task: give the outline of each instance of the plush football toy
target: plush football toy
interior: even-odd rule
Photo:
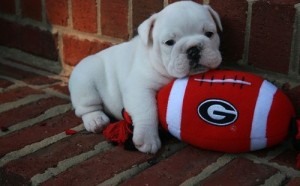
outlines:
[[[282,141],[286,136],[288,132],[290,122],[294,114],[293,106],[283,92],[276,88],[274,85],[258,76],[244,72],[217,70],[183,79],[178,79],[168,85],[159,91],[157,98],[159,118],[163,128],[167,129],[171,134],[181,140],[198,147],[225,152],[243,152],[256,150],[272,146]]]
[[[215,70],[202,74],[195,75],[182,79],[177,79],[170,83],[159,91],[157,95],[158,113],[161,126],[177,138],[196,147],[225,152],[244,152],[257,150],[275,145],[282,141],[288,133],[290,122],[295,115],[293,107],[289,100],[281,90],[277,89],[274,85],[258,76],[248,73],[236,71],[219,70]],[[122,129],[116,129],[116,125],[110,125],[104,131],[104,135],[111,140],[121,143],[127,140],[126,131],[130,131],[128,125],[123,125]],[[129,116],[125,114],[123,124],[131,123]]]

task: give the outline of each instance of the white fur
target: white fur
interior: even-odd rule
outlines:
[[[121,111],[124,107],[131,116],[134,126],[133,142],[140,151],[154,153],[159,149],[161,145],[158,133],[158,121],[155,95],[158,90],[175,78],[180,78],[188,75],[205,71],[211,68],[217,67],[221,62],[221,56],[219,50],[219,41],[215,19],[220,29],[222,29],[218,15],[207,5],[203,6],[190,1],[184,1],[169,5],[159,13],[153,15],[139,26],[138,31],[139,35],[134,38],[130,41],[117,45],[85,58],[76,66],[70,77],[69,87],[71,94],[71,99],[77,116],[82,117],[86,130],[93,132],[100,132],[105,125],[109,123],[109,119],[106,114],[113,116],[118,119],[122,119]],[[199,68],[191,69],[186,52],[189,48],[196,45],[202,45],[201,57],[198,62]],[[164,43],[172,38],[176,42],[173,46],[169,46]],[[213,32],[213,38],[208,38],[203,34],[208,31]]]

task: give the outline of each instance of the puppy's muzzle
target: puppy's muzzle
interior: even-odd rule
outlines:
[[[201,53],[202,47],[200,46],[194,46],[190,48],[185,52],[187,53],[187,57],[189,60],[191,66],[194,66],[198,64],[198,62],[201,57]]]

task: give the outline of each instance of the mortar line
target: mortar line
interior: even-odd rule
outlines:
[[[0,91],[1,93],[5,92],[18,88],[27,86],[27,84],[25,82],[15,79],[12,78],[7,76],[0,75],[0,78],[3,79],[13,82],[13,84],[5,88],[2,88],[1,87],[2,91]]]
[[[61,66],[57,66],[58,62],[40,57],[34,55],[17,49],[0,46],[0,55],[2,59],[6,58],[10,59],[9,58],[14,60],[21,61],[26,65],[31,65],[41,69],[41,70],[45,70],[50,73],[59,73],[61,70]],[[4,61],[2,60],[0,62],[1,63]]]
[[[267,159],[251,155],[247,154],[243,156],[243,157],[248,159],[252,161],[257,164],[261,164],[269,166],[279,170],[280,172],[284,173],[289,177],[299,177],[300,173],[300,171],[290,167],[284,166],[286,165],[281,165],[275,162],[271,162]]]
[[[35,102],[42,99],[49,98],[50,96],[46,94],[32,94],[34,95],[29,95],[21,99],[15,100],[17,101],[8,102],[1,104],[0,105],[0,113],[16,108],[30,103]]]
[[[128,22],[127,24],[128,28],[129,38],[127,39],[131,39],[133,36],[133,2],[132,0],[128,0]]]
[[[18,159],[32,153],[37,151],[48,146],[57,142],[65,138],[70,137],[69,135],[65,134],[65,132],[61,132],[61,133],[55,135],[47,138],[35,143],[33,143],[22,148],[18,150],[8,153],[0,159],[0,167],[4,167],[3,166],[11,161]],[[81,124],[77,126],[73,128],[71,129],[73,130],[80,131],[84,130],[83,124]]]
[[[54,96],[60,98],[68,100],[70,100],[70,96],[68,95],[57,91],[52,88],[44,88],[43,90],[46,94]]]
[[[144,162],[132,167],[132,168],[126,170],[119,173],[99,184],[98,185],[98,186],[117,185],[129,179],[147,169],[152,166],[148,161],[146,162]],[[183,143],[180,143],[176,144],[169,144],[164,147],[165,149],[169,149],[163,152],[157,160],[158,161],[157,163],[163,160],[164,159],[168,158],[174,154],[187,146],[187,145]]]
[[[22,12],[21,5],[21,0],[16,0],[15,3],[16,16],[19,18],[20,18],[22,13],[21,10]]]
[[[141,172],[147,169],[152,166],[147,162],[144,162],[140,164],[122,172],[115,175],[109,179],[97,185],[100,186],[117,185],[118,185],[126,180],[127,180],[135,176]]]
[[[232,154],[224,154],[224,155],[218,158],[217,161],[209,165],[205,168],[197,175],[186,180],[182,183],[181,182],[180,186],[185,186],[198,185],[200,181],[204,180],[205,179],[226,165],[234,159],[236,158],[236,155]]]
[[[52,73],[39,69],[32,67],[26,65],[13,62],[9,60],[1,58],[4,60],[0,62],[1,63],[8,66],[13,67],[27,72],[36,73],[34,74],[50,77],[54,78],[59,76],[57,75]]]
[[[47,25],[47,16],[46,13],[47,15],[46,10],[46,5],[45,0],[41,0],[41,15],[42,21],[41,19],[42,24]]]
[[[3,15],[0,15],[0,18],[19,24],[19,25],[36,27],[40,29],[40,30],[47,31],[53,34],[58,33],[56,32],[66,33],[69,35],[74,35],[82,39],[93,40],[98,40],[102,42],[109,42],[114,44],[119,43],[124,41],[124,39],[117,38],[91,33],[81,31],[73,29],[73,27],[71,26],[62,26],[56,25],[42,24],[41,22],[37,21],[27,18],[16,18],[15,16],[7,15]],[[73,23],[69,23],[67,24],[71,24]]]
[[[254,1],[252,0],[247,0],[248,4],[247,15],[246,22],[244,42],[244,49],[242,59],[240,62],[241,65],[247,65],[248,63],[249,49],[251,34],[251,30],[252,14],[252,8]]]
[[[37,123],[45,120],[59,115],[65,113],[70,110],[71,110],[71,104],[66,104],[62,105],[59,105],[51,108],[44,112],[44,114],[42,114],[37,117],[24,121],[18,123],[8,128],[9,130],[5,132],[1,131],[0,132],[0,137],[3,136],[5,136],[12,133],[20,130],[34,125],[37,124]]]
[[[164,0],[163,5],[163,7],[166,7],[169,3],[169,1],[168,0]]]
[[[68,0],[68,6],[67,4],[68,8],[68,15],[67,26],[72,29],[73,29],[73,17],[72,8],[72,4],[71,0]]]
[[[58,33],[58,42],[57,44],[59,49],[58,52],[58,60],[62,68],[62,71],[61,69],[60,75],[66,76],[71,73],[67,70],[65,61],[64,60],[64,46],[63,37],[63,33],[59,32]]]
[[[97,34],[102,35],[101,20],[101,15],[102,17],[101,12],[101,7],[102,5],[101,0],[97,0],[96,2],[97,14]]]
[[[293,26],[293,32],[291,46],[290,58],[288,75],[292,77],[300,75],[300,53],[300,3],[299,3],[294,6],[296,10],[295,15],[295,20]]]
[[[261,186],[268,186],[272,185],[273,186],[277,186],[275,185],[281,186],[285,179],[286,179],[286,175],[281,173],[282,172],[277,172],[277,173],[273,175],[265,180],[264,184],[260,185]]]
[[[100,153],[110,150],[114,146],[109,143],[110,142],[104,141],[100,143],[96,145],[95,145],[93,150],[86,152],[70,158],[63,160],[59,162],[58,163],[56,167],[51,167],[44,171],[44,173],[34,175],[31,179],[31,182],[33,186],[38,185],[41,183],[42,183],[55,176],[56,176],[70,168],[79,164],[87,160]]]

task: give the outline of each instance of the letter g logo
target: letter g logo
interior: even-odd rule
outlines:
[[[200,117],[201,118],[205,121],[211,124],[219,126],[225,126],[231,124],[236,121],[237,117],[238,117],[238,113],[234,106],[228,102],[224,101],[225,100],[214,99],[210,99],[201,103],[198,107],[198,113]]]

